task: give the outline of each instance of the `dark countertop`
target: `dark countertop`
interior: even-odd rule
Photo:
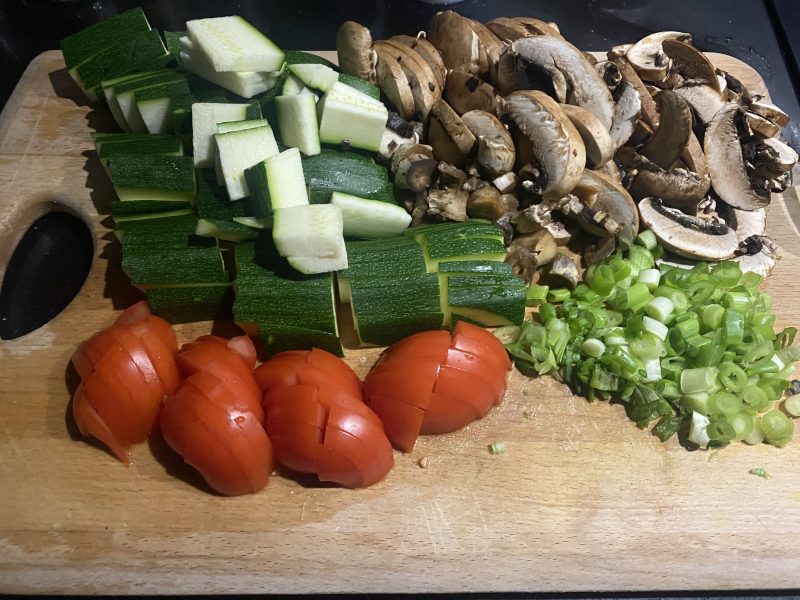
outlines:
[[[525,15],[556,21],[567,39],[584,50],[605,50],[613,45],[633,41],[653,31],[670,29],[690,32],[701,49],[731,54],[756,68],[767,83],[775,102],[790,114],[795,122],[800,120],[800,104],[797,97],[800,36],[792,30],[792,24],[800,22],[800,5],[794,0],[672,0],[668,3],[652,0],[563,0],[556,2],[541,0],[468,0],[449,6],[480,21],[498,16]],[[0,82],[0,105],[4,104],[28,62],[40,52],[57,47],[61,38],[92,23],[137,5],[142,6],[155,28],[181,31],[186,19],[239,13],[258,26],[280,46],[291,49],[334,49],[337,25],[347,19],[357,20],[371,28],[376,39],[425,29],[430,17],[441,8],[415,0],[294,0],[288,3],[271,0],[138,0],[4,0],[0,5],[0,71],[4,76]],[[785,134],[792,145],[800,146],[800,127],[794,122]]]

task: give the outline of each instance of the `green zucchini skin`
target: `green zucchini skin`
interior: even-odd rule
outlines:
[[[427,272],[421,248],[412,240],[404,236],[399,236],[376,241],[346,241],[346,245],[348,257],[348,268],[338,275],[345,278],[390,276],[396,274],[423,274]]]
[[[339,73],[339,81],[377,100],[380,99],[380,88],[377,86],[359,77],[345,73]]]
[[[187,35],[187,31],[164,31],[163,34],[166,48],[176,62],[180,65],[180,55],[181,49],[180,38]]]
[[[219,285],[205,285],[178,287],[170,287],[152,288],[147,290],[147,299],[152,313],[172,323],[187,323],[201,321],[216,320],[228,316],[232,295],[232,286],[228,283]]]
[[[159,190],[169,192],[182,192],[181,197],[185,196],[192,199],[195,197],[195,184],[193,160],[191,156],[124,155],[126,156],[112,156],[108,162],[108,169],[113,184],[122,198],[121,190]]]
[[[194,232],[197,222],[197,216],[192,213],[187,215],[174,216],[160,218],[156,216],[147,219],[127,220],[116,223],[115,232],[119,238],[124,238],[128,233],[141,239],[150,238],[166,242],[186,240]]]
[[[447,292],[447,300],[453,324],[460,319],[459,312],[473,315],[471,318],[483,326],[497,326],[519,324],[525,317],[525,295],[526,287],[524,281],[511,274],[505,275],[478,274],[474,275],[448,275]]]
[[[338,66],[323,57],[308,52],[291,50],[284,50],[284,59],[287,65],[296,64],[321,64],[339,71]]]
[[[111,138],[104,139],[95,144],[100,161],[104,161],[112,156],[121,155],[154,155],[183,156],[182,142],[178,137],[167,135],[127,134],[118,134],[126,138],[115,139]],[[140,136],[145,139],[128,138],[129,135]]]
[[[71,69],[89,58],[131,36],[150,31],[150,26],[142,9],[137,7],[85,28],[61,40],[61,48],[67,69]]]
[[[170,213],[176,211],[188,211],[188,214],[193,215],[192,204],[186,200],[131,200],[129,201],[114,201],[111,205],[111,213],[115,220],[115,225],[119,227],[120,222],[129,217],[149,215],[157,216],[161,213]]]
[[[320,154],[312,156],[303,156],[302,160],[305,180],[309,190],[309,203],[329,203],[332,192],[337,191],[368,199],[395,202],[394,184],[389,180],[387,169],[361,153],[323,148]]]
[[[260,325],[259,330],[259,338],[268,356],[290,350],[308,350],[315,348],[325,350],[337,356],[344,356],[343,346],[340,339],[336,334],[325,331],[316,330],[300,327],[281,325]]]

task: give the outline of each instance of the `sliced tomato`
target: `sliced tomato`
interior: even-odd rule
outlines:
[[[376,394],[386,397],[393,398],[418,407],[424,410],[428,407],[441,364],[437,361],[427,360],[397,360],[391,359],[371,370],[364,382],[364,392],[365,402],[370,405],[372,396]]]
[[[447,353],[445,364],[473,374],[481,378],[485,384],[491,387],[494,400],[494,404],[498,404],[502,398],[507,384],[507,372],[497,369],[495,365],[470,352],[466,352],[455,348],[450,348]]]
[[[333,450],[349,458],[357,468],[360,476],[355,484],[348,487],[367,487],[383,479],[394,465],[392,446],[380,422],[355,413],[350,406],[339,405],[329,408],[323,444],[326,450]],[[324,476],[320,472],[320,479],[324,481],[336,481],[344,485],[348,485],[337,479],[328,479],[333,473],[329,473]],[[349,479],[349,474],[338,474],[342,480]]]
[[[177,337],[174,328],[165,320],[152,314],[145,322],[148,328],[160,338],[170,353],[174,355],[178,350]]]
[[[188,380],[195,386],[203,390],[210,400],[234,410],[253,413],[260,424],[264,422],[265,415],[258,397],[254,397],[246,393],[240,393],[239,388],[207,371],[200,371],[193,374]]]
[[[433,390],[439,394],[439,398],[446,397],[456,399],[473,407],[479,419],[483,417],[495,403],[495,395],[492,389],[480,375],[448,365],[443,364]],[[455,429],[465,426],[469,421],[464,423]]]
[[[127,444],[119,441],[103,419],[93,407],[85,393],[83,382],[78,385],[74,395],[72,409],[74,418],[82,435],[96,438],[105,444],[118,459],[126,464],[130,462],[129,451],[131,447]]]
[[[156,396],[160,396],[163,401],[163,396],[175,390],[166,390],[158,373],[146,349],[138,338],[130,332],[129,328],[123,327],[113,327],[108,330],[114,338],[127,353],[132,361],[136,366],[141,374],[143,382],[148,386],[149,393]]]
[[[390,346],[385,350],[377,364],[384,360],[390,359],[395,360],[404,360],[408,358],[431,359],[442,361],[447,350],[451,345],[452,339],[448,331],[442,330],[433,330],[418,333],[403,339]]]
[[[384,429],[388,438],[395,447],[404,452],[411,452],[421,431],[425,410],[394,398],[387,398],[373,393],[369,398],[369,406],[380,418],[383,423]]]
[[[503,345],[495,336],[485,329],[460,320],[454,328],[453,334],[452,347],[471,353],[490,363],[499,370],[509,371],[512,365],[511,361]]]
[[[162,424],[164,435],[170,446],[182,455],[185,461],[200,472],[212,488],[224,495],[239,495],[258,491],[266,485],[274,466],[272,446],[266,432],[253,413],[232,408],[234,398],[230,395],[227,402],[210,398],[203,388],[210,380],[193,374],[181,386],[176,394],[168,399]],[[176,422],[181,418],[193,420],[194,426],[181,428]],[[224,388],[216,388],[212,393],[230,393]]]
[[[126,325],[138,322],[144,321],[152,315],[146,300],[141,300],[124,310],[118,317],[114,323],[118,325]]]
[[[310,389],[301,390],[293,389],[302,386],[281,386],[270,391],[274,398],[268,404],[266,424],[267,432],[274,446],[276,459],[287,468],[302,473],[317,473],[318,454],[321,447],[326,417],[324,408],[316,400],[314,391]]]
[[[424,435],[450,433],[458,430],[481,417],[472,405],[459,399],[437,392],[433,392],[430,407],[425,411],[420,433]]]
[[[181,381],[181,377],[176,360],[176,356],[170,347],[165,344],[163,338],[155,333],[149,331],[144,333],[139,338],[148,355],[159,378],[165,390],[168,394],[174,392],[178,387]]]
[[[198,337],[197,342],[212,342],[223,346],[231,350],[241,357],[250,370],[254,369],[257,361],[257,351],[250,337],[246,335],[238,336],[228,339],[212,335]]]
[[[315,384],[340,388],[357,397],[361,396],[361,383],[354,371],[343,361],[331,354],[319,349],[313,349],[309,351],[290,351],[277,354],[261,365],[255,370],[254,375],[260,388],[264,391],[278,385]]]

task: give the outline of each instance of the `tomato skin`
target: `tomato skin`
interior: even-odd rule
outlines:
[[[275,446],[276,457],[281,464],[295,471],[316,474],[321,481],[326,481],[353,488],[370,486],[384,478],[394,464],[391,444],[384,431],[380,419],[362,402],[360,394],[355,396],[334,387],[314,384],[284,384],[272,387],[265,393],[264,404],[267,413],[266,422],[267,431]]]
[[[507,373],[512,366],[504,347],[489,331],[460,321],[451,334],[446,331],[433,331],[412,335],[387,348],[371,370],[364,382],[365,401],[379,416],[392,443],[403,452],[411,452],[419,434],[437,434],[455,431],[486,415],[490,408],[500,402],[505,391]]]
[[[166,400],[161,417],[161,429],[167,443],[184,458],[185,462],[198,470],[210,486],[220,494],[232,496],[254,493],[266,486],[275,465],[271,442],[260,421],[255,415],[240,404],[241,400],[230,391],[224,382],[207,373],[199,372],[187,378],[176,392]]]
[[[129,462],[130,446],[144,441],[158,426],[158,419],[164,397],[176,389],[179,382],[179,375],[174,356],[177,346],[174,331],[165,321],[151,315],[146,304],[139,303],[122,313],[115,324],[95,334],[78,346],[71,360],[82,380],[73,399],[73,415],[81,434],[94,437],[105,443],[116,457],[125,463]]]
[[[308,351],[288,351],[277,354],[261,365],[253,372],[261,391],[266,392],[273,387],[280,385],[311,384],[324,385],[336,387],[354,396],[361,396],[361,383],[354,371],[343,361],[337,357],[323,350],[315,348]]]

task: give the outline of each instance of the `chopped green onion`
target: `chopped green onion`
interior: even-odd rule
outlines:
[[[700,324],[694,313],[686,313],[680,316],[688,316],[691,318],[685,318],[673,325],[673,329],[677,330],[680,334],[682,338],[687,339],[700,333]]]
[[[631,352],[639,358],[645,361],[649,360],[658,359],[664,351],[664,345],[662,340],[653,334],[644,332],[640,337],[631,340],[630,344]]]
[[[754,417],[751,415],[742,412],[728,416],[728,421],[735,431],[735,439],[739,440],[743,440],[751,434],[754,428]]]
[[[616,293],[611,300],[611,305],[620,310],[627,310],[639,305],[648,301],[651,295],[647,286],[642,283],[635,283],[630,288],[624,289],[618,289]]]
[[[714,269],[711,272],[711,278],[723,287],[732,287],[738,283],[742,276],[742,272],[739,263],[735,261],[722,261],[716,265]]]
[[[686,290],[687,295],[691,304],[694,305],[698,305],[706,302],[713,297],[717,289],[716,285],[711,281],[707,280],[701,280],[690,283]]]
[[[547,294],[547,302],[556,304],[565,302],[567,300],[571,297],[571,293],[569,289],[563,288],[557,288],[559,289],[550,290]]]
[[[675,310],[679,313],[686,311],[689,307],[689,301],[687,296],[683,291],[664,285],[659,285],[653,292],[655,296],[668,298],[673,304]]]
[[[598,358],[605,352],[606,346],[602,341],[596,338],[589,338],[583,342],[581,347],[584,353],[591,357]]]
[[[635,241],[646,248],[651,251],[657,246],[657,238],[653,232],[649,229],[645,229],[638,234]]]
[[[709,416],[709,424],[707,427],[707,434],[714,446],[727,444],[736,438],[736,431],[730,423],[725,415],[719,414]]]
[[[538,306],[544,302],[547,296],[549,290],[549,286],[532,284],[527,289],[525,302],[526,306]]]
[[[556,307],[552,304],[546,303],[539,306],[539,314],[542,321],[545,324],[552,319],[556,318]]]
[[[687,394],[683,395],[681,399],[684,406],[687,410],[705,415],[709,414],[708,402],[710,398],[710,394],[703,392],[696,392],[698,393]]]
[[[619,389],[619,378],[614,374],[600,364],[595,364],[594,366],[589,384],[592,388],[603,391],[615,391]]]
[[[651,253],[647,248],[639,246],[631,246],[629,249],[627,261],[632,267],[632,271],[631,275],[636,276],[643,269],[648,269],[654,266],[655,262],[653,255]]]
[[[604,297],[611,293],[614,289],[616,281],[613,270],[609,265],[601,264],[588,268],[586,275],[586,281],[593,290]]]
[[[725,309],[719,304],[713,303],[707,305],[702,308],[702,314],[701,316],[703,324],[707,330],[715,330],[719,328],[725,315]]]
[[[743,274],[741,278],[739,284],[749,289],[754,290],[763,282],[764,278],[763,276],[755,272],[750,271]]]
[[[645,312],[651,317],[662,323],[666,323],[675,308],[672,302],[669,298],[658,296],[649,300],[645,306]]]
[[[764,441],[764,437],[761,428],[761,417],[754,416],[752,422],[753,426],[752,430],[742,441],[749,445],[755,445],[760,444]]]
[[[627,261],[620,259],[616,259],[611,262],[609,266],[610,266],[615,281],[620,282],[632,275],[632,265]]]
[[[752,301],[750,295],[745,292],[733,292],[733,291],[725,294],[722,298],[721,304],[726,308],[742,313],[746,312],[751,307]]]
[[[696,444],[701,447],[707,447],[711,440],[708,435],[707,430],[709,423],[709,418],[697,412],[693,412],[691,422],[688,438],[691,442]]]
[[[651,292],[657,288],[660,282],[661,274],[658,269],[650,268],[640,270],[637,277],[637,282],[645,284]]]
[[[772,479],[771,475],[762,467],[757,468],[749,469],[748,473],[765,479]]]
[[[718,369],[719,373],[719,381],[728,391],[735,392],[742,392],[748,384],[748,377],[746,372],[734,363],[726,363],[720,365]]]
[[[783,408],[790,416],[795,417],[800,417],[800,395],[794,395],[787,397],[783,404]]]
[[[599,294],[593,290],[587,285],[582,283],[578,285],[572,293],[572,297],[579,300],[586,302],[594,302],[600,299]]]
[[[720,413],[729,416],[737,414],[741,412],[743,404],[741,399],[737,396],[729,392],[718,392],[710,397],[708,403],[708,409],[711,414]]]
[[[761,428],[765,441],[770,444],[779,447],[785,446],[792,437],[794,429],[794,423],[783,413],[777,410],[772,410],[761,416]]]
[[[719,371],[716,367],[704,367],[702,368],[693,368],[684,370],[681,374],[680,381],[681,391],[685,394],[689,394],[697,392],[707,392],[715,385]]]
[[[744,338],[744,317],[742,313],[735,311],[731,309],[727,309],[724,316],[722,325],[725,338],[725,343],[728,345],[741,344]]]
[[[658,321],[647,316],[643,316],[642,320],[644,332],[653,334],[661,340],[665,340],[669,332],[668,327],[659,321]]]
[[[658,381],[662,379],[661,365],[658,358],[645,360],[644,364],[645,368],[645,377],[642,381],[650,383]]]
[[[505,443],[501,441],[496,441],[491,443],[488,447],[490,454],[495,455],[505,453],[507,450]]]

